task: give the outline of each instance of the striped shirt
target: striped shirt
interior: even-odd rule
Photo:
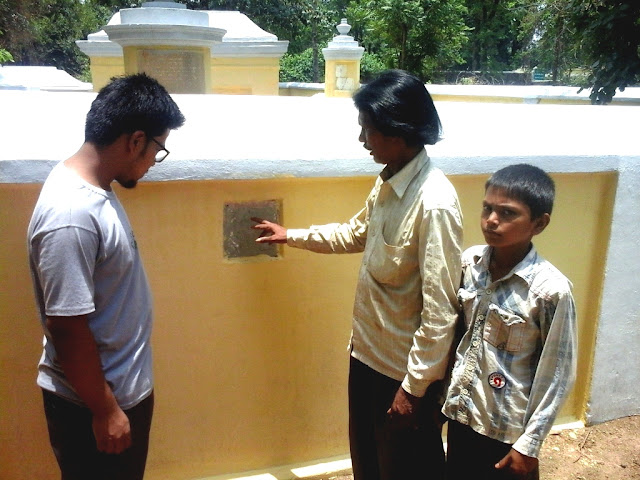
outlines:
[[[402,382],[403,388],[412,395],[423,396],[431,383],[444,377],[453,338],[458,305],[457,292],[461,270],[462,218],[456,192],[444,174],[432,165],[424,149],[410,162],[390,179],[386,168],[378,177],[364,208],[347,223],[316,226],[306,229],[288,229],[288,245],[322,253],[341,253],[364,252],[357,285],[353,315],[353,327],[350,347],[352,356],[382,374]]]
[[[447,417],[470,427],[477,432],[496,440],[513,445],[514,449],[527,456],[537,457],[544,439],[553,425],[555,418],[575,379],[577,346],[575,307],[569,280],[532,247],[526,257],[505,276],[493,282],[488,269],[492,248],[485,246],[474,246],[463,253],[463,278],[459,296],[464,318],[465,332],[457,349],[451,380],[443,410]]]

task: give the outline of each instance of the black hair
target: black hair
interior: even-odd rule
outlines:
[[[531,212],[531,216],[532,220],[539,218],[545,213],[552,214],[555,192],[555,186],[553,181],[545,171],[532,165],[526,164],[515,164],[503,168],[494,173],[485,184],[485,191],[491,188],[504,190],[507,196],[514,198],[522,202],[528,206]]]
[[[367,114],[374,127],[384,135],[404,138],[408,146],[433,145],[441,139],[442,128],[439,117],[432,99],[425,86],[418,78],[402,70],[387,70],[379,75],[376,79],[361,87],[353,96],[354,103],[359,111]]]
[[[89,142],[101,147],[110,145],[123,134],[129,134],[139,130],[145,132],[148,137],[160,136],[167,130],[175,129],[183,125],[185,120],[178,107],[164,87],[156,80],[143,73],[128,76],[112,78],[109,84],[102,88],[93,102],[86,118],[85,131],[85,142]]]

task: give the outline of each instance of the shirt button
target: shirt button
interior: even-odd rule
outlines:
[[[481,321],[485,319],[485,316],[481,314],[481,315],[478,316],[478,320],[482,320]]]
[[[477,339],[473,341],[472,344],[475,348],[476,347],[479,345],[479,339],[478,341]]]
[[[469,392],[465,387],[463,390],[462,388],[461,394],[466,396],[467,394],[468,396]]]
[[[490,295],[494,292],[489,288],[487,289],[485,290],[487,291],[485,291],[487,295]]]

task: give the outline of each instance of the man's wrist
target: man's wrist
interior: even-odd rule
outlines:
[[[420,398],[424,396],[429,385],[428,383],[424,384],[425,383],[416,384],[410,380],[412,380],[408,374],[407,374],[402,382],[401,386],[404,391],[411,395],[415,397]]]

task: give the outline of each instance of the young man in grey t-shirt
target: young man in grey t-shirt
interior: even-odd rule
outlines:
[[[52,447],[65,480],[107,479],[138,480],[144,476],[153,405],[153,384],[150,341],[152,318],[151,294],[131,225],[111,185],[114,180],[126,188],[133,188],[149,169],[168,155],[165,145],[169,132],[184,123],[184,117],[165,89],[155,80],[143,74],[114,79],[98,93],[87,116],[84,143],[74,155],[54,167],[43,187],[28,229],[29,259],[35,295],[45,335],[37,382],[43,391],[45,412]]]

